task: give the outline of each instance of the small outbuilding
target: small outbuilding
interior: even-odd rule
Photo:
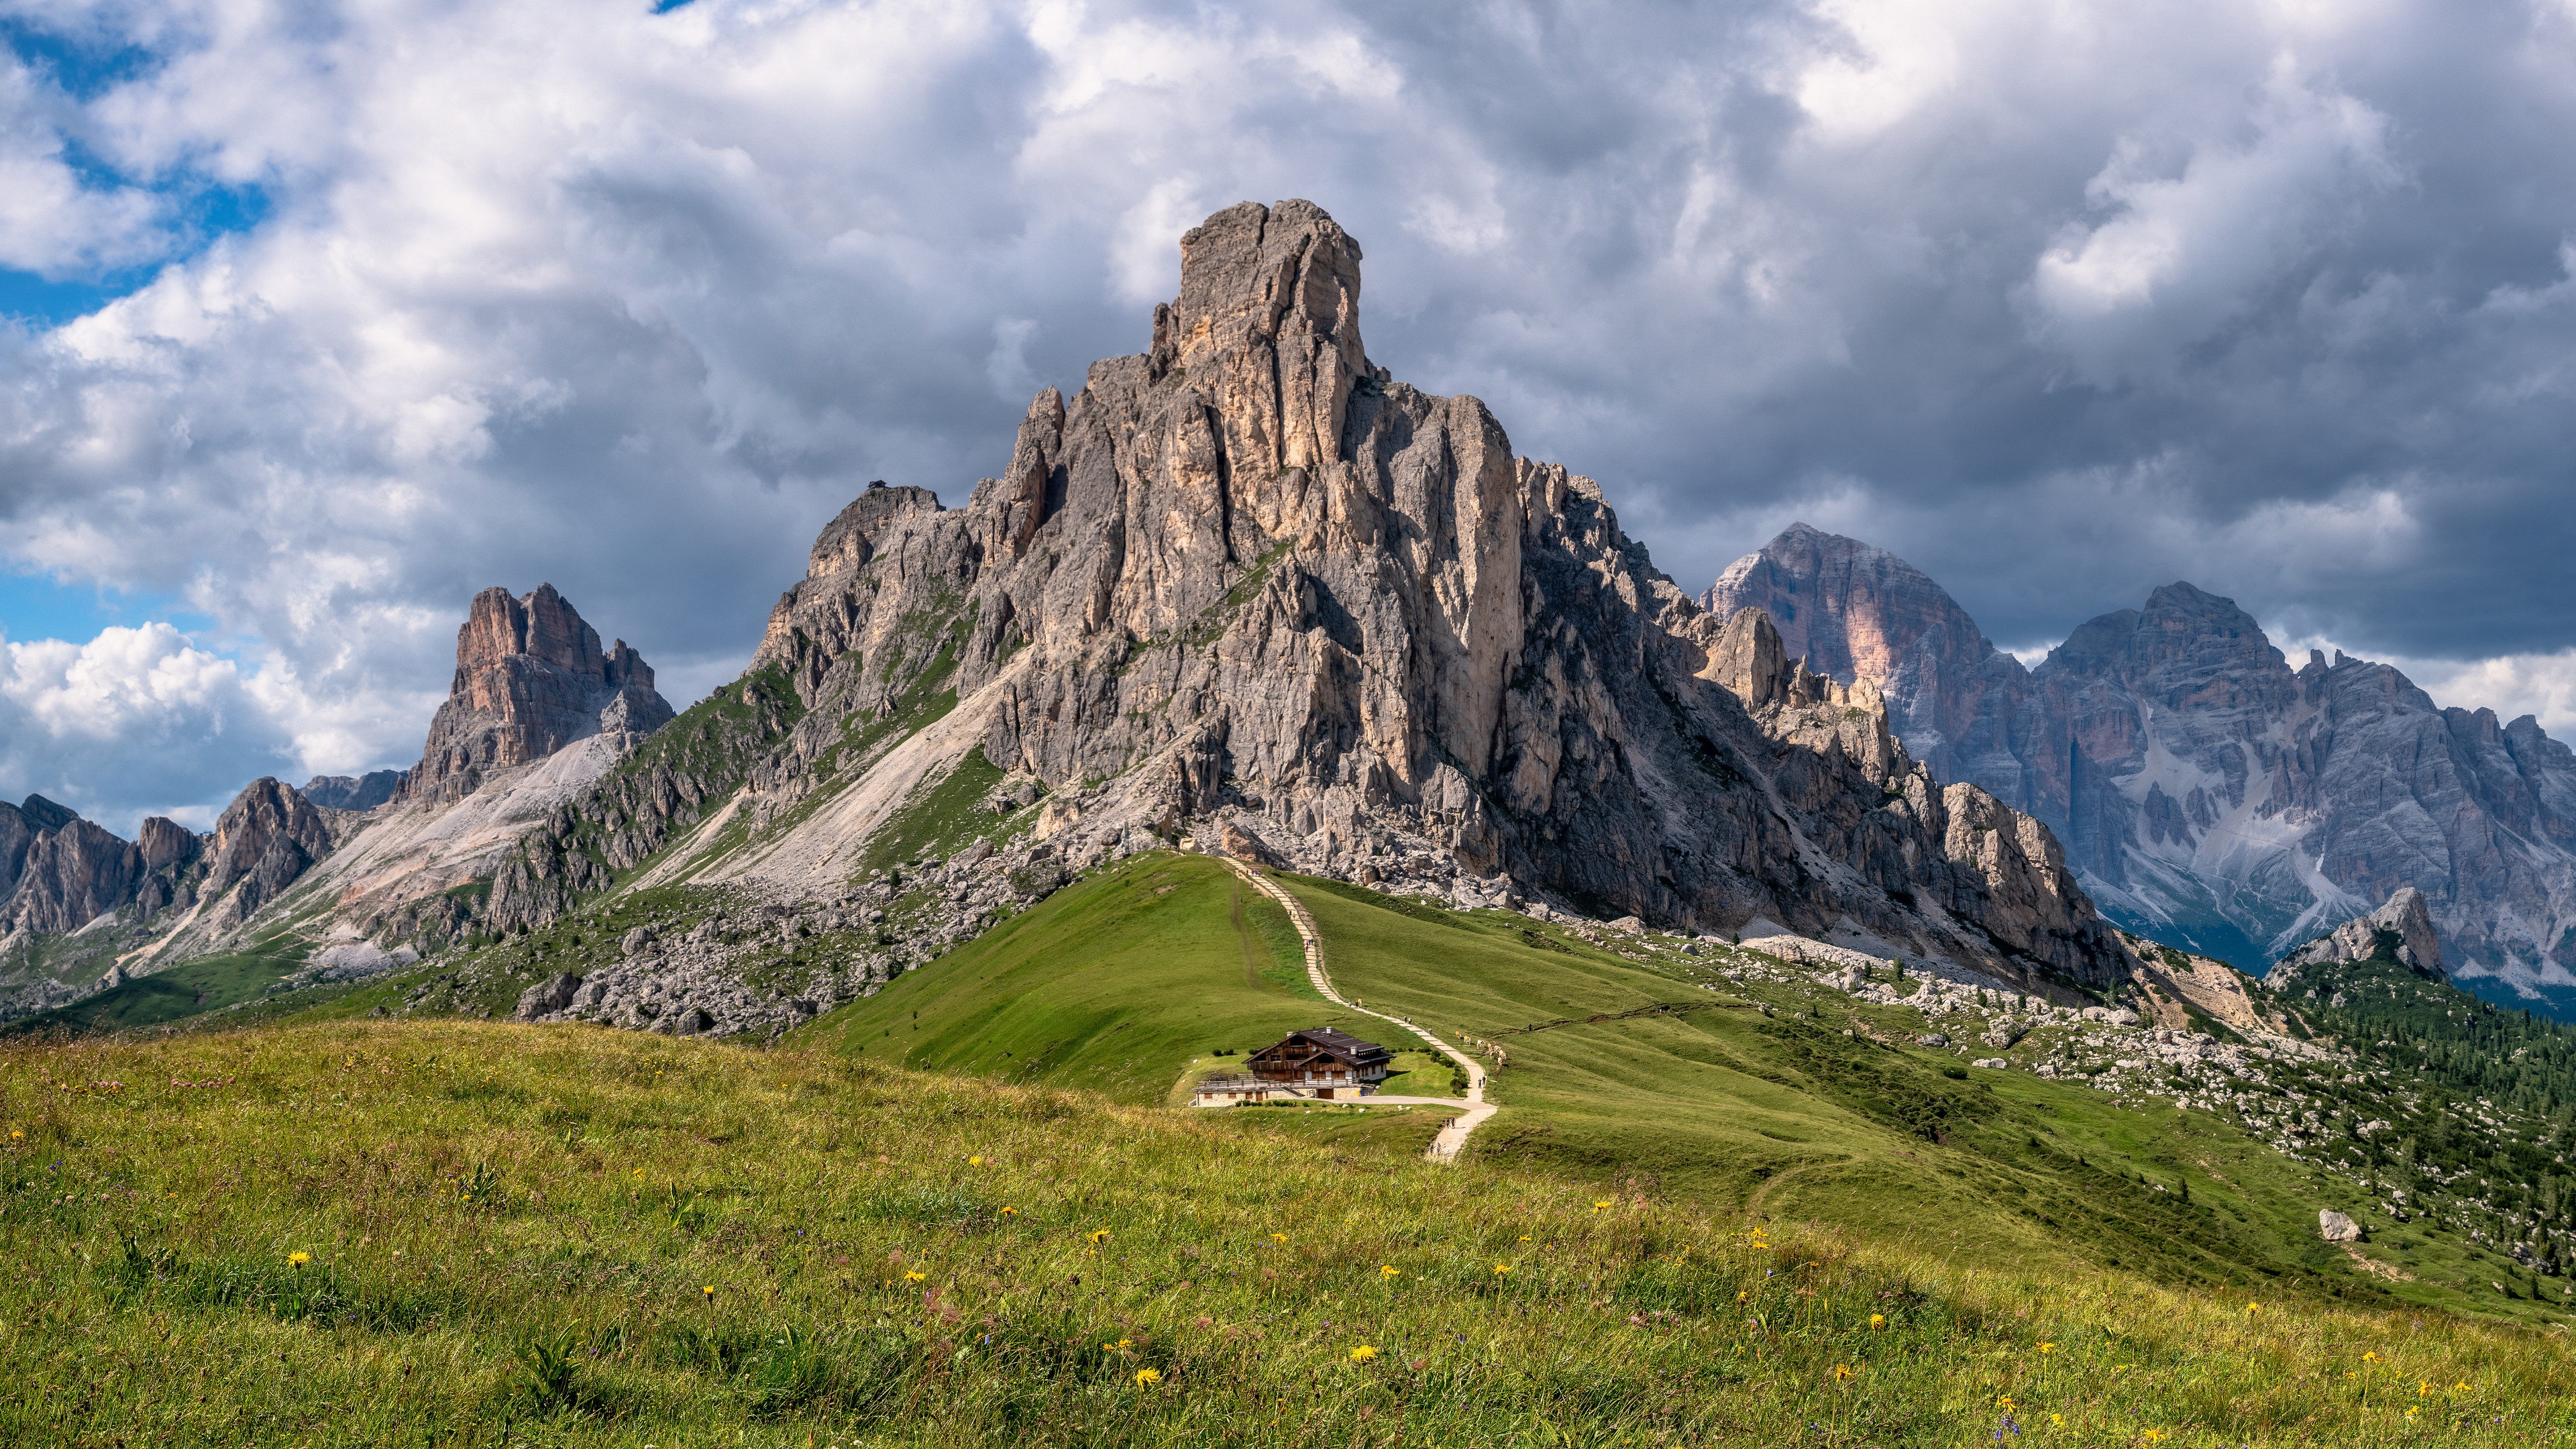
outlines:
[[[1321,1027],[1295,1032],[1247,1057],[1248,1075],[1207,1078],[1195,1087],[1194,1103],[1206,1106],[1296,1098],[1330,1100],[1357,1098],[1372,1094],[1388,1075],[1393,1056],[1386,1048],[1330,1028]]]

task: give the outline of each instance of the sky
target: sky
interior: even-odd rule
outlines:
[[[1661,567],[1691,590],[1794,519],[1887,545],[1945,583],[2003,648],[2032,651],[2176,578],[2236,598],[2297,656],[2313,643],[2401,664],[2444,704],[2486,705],[2576,734],[2576,446],[2576,3],[1989,0],[1634,5],[934,4],[0,0],[0,796],[42,792],[123,831],[151,812],[203,826],[246,781],[409,764],[450,678],[456,627],[476,589],[553,582],[604,635],[633,643],[680,706],[741,669],[819,525],[875,477],[963,497],[1004,463],[1030,394],[1148,342],[1151,306],[1176,291],[1179,232],[1234,201],[1311,198],[1365,247],[1364,333],[1372,359],[1427,390],[1483,397],[1523,452],[1595,477]]]

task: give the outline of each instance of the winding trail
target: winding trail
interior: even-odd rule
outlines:
[[[1310,913],[1298,898],[1242,861],[1226,856],[1224,862],[1244,880],[1282,906],[1302,940],[1309,980],[1324,998],[1347,1009],[1401,1026],[1456,1062],[1466,1072],[1470,1086],[1466,1099],[1387,1097],[1368,1099],[1385,1105],[1438,1105],[1461,1109],[1461,1114],[1440,1130],[1425,1154],[1434,1161],[1452,1161],[1473,1131],[1499,1109],[1485,1100],[1486,1073],[1479,1063],[1424,1028],[1404,1018],[1358,1006],[1338,993],[1325,970],[1320,934]]]

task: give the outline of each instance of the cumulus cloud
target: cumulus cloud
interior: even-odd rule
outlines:
[[[2228,119],[2253,131],[2245,142],[2184,142],[2178,174],[2165,175],[2164,147],[2151,138],[2122,136],[2107,166],[2085,185],[2086,202],[2110,215],[2095,225],[2071,220],[2037,262],[2032,283],[2044,335],[2067,350],[2095,380],[2115,380],[2144,365],[2155,374],[2165,372],[2172,354],[2264,302],[2268,282],[2313,255],[2325,231],[2359,220],[2356,202],[2403,179],[2386,149],[2387,116],[2348,95],[2314,91],[2286,57],[2275,62],[2250,116]]]
[[[158,260],[148,285],[60,328],[0,330],[0,544],[12,566],[182,600],[252,659],[184,797],[219,803],[245,776],[239,709],[271,710],[264,746],[335,769],[407,762],[447,676],[455,624],[476,587],[551,582],[653,661],[681,700],[740,666],[816,527],[874,476],[962,494],[1003,462],[1028,391],[1145,344],[1148,308],[1174,288],[1179,230],[1233,200],[1311,196],[1365,244],[1369,350],[1410,382],[1484,396],[1523,449],[1597,476],[1667,569],[1693,587],[1793,517],[1884,542],[1951,584],[1996,639],[2043,640],[2178,576],[2237,597],[2261,617],[2410,661],[2555,657],[2576,639],[2576,601],[2555,585],[2576,530],[2561,508],[2576,162],[2555,141],[2576,123],[2576,26],[2563,7],[2362,6],[1750,0],[1704,7],[1227,5],[702,0],[661,15],[638,0],[401,0],[315,12],[198,0],[0,0],[21,46],[0,71],[0,267],[90,278]],[[19,712],[0,748],[27,789],[106,771],[109,759]],[[185,197],[229,186],[266,198],[258,222],[204,246],[175,218]],[[138,56],[73,84],[58,54]]]
[[[166,622],[134,628],[110,627],[88,642],[0,640],[0,775],[130,833],[140,814],[200,805],[203,774],[210,760],[244,781],[291,766],[292,744],[280,730],[274,699],[262,699],[232,661],[194,647]]]

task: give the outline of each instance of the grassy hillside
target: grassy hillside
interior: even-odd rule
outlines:
[[[970,944],[797,1031],[794,1042],[831,1047],[869,1061],[1078,1087],[1138,1105],[1162,1103],[1182,1076],[1301,1029],[1334,1020],[1399,1049],[1420,1044],[1323,1001],[1305,977],[1301,946],[1283,911],[1215,860],[1155,853],[1104,872],[999,925]]]
[[[256,1002],[274,986],[301,968],[313,947],[304,939],[281,931],[238,951],[194,958],[63,1007],[9,1024],[6,1031],[65,1033],[130,1030],[227,1010],[241,1004]]]
[[[1789,1220],[1833,1224],[1861,1236],[1898,1232],[1965,1265],[2129,1268],[2170,1284],[2259,1285],[2265,1292],[2563,1320],[2565,1308],[2517,1285],[2490,1291],[2497,1269],[2476,1241],[2399,1231],[2352,1253],[2317,1238],[2317,1210],[2357,1208],[2351,1183],[2286,1156],[2221,1114],[2122,1102],[2077,1082],[1965,1069],[1952,1054],[1916,1047],[1920,1017],[1795,982],[1726,979],[1719,971],[1756,959],[1704,944],[1698,957],[1609,948],[1514,914],[1453,912],[1335,882],[1288,878],[1316,916],[1340,990],[1454,1036],[1505,1046],[1490,1092],[1505,1108],[1470,1146],[1472,1160]],[[1330,1013],[1300,998],[1296,945],[1283,917],[1213,860],[1155,854],[1086,882],[793,1037],[877,1062],[1100,1090],[1130,1104],[1174,1100],[1174,1083],[1236,1051]],[[1395,1031],[1365,1017],[1351,1024],[1383,1039]]]
[[[1901,1008],[1867,1009],[1834,992],[1720,978],[1721,951],[1700,971],[1654,969],[1512,915],[1454,913],[1328,881],[1293,879],[1325,938],[1336,985],[1356,999],[1506,1046],[1490,1095],[1507,1105],[1474,1148],[1479,1161],[1626,1182],[1873,1235],[1895,1231],[1964,1263],[2123,1266],[2177,1283],[2260,1284],[2270,1290],[2383,1302],[2388,1286],[2315,1237],[2316,1211],[2335,1202],[2319,1176],[2213,1116],[2126,1109],[2100,1093],[2019,1073],[1965,1072],[1953,1056],[1914,1045],[1923,1024]]]
[[[0,1287],[0,1442],[59,1444],[1092,1445],[1918,1444],[2227,1445],[2562,1444],[2576,1440],[2576,1368],[2552,1339],[2438,1316],[2294,1306],[2265,1294],[2163,1290],[2115,1273],[1962,1272],[1933,1256],[1717,1221],[1656,1191],[1605,1193],[1533,1171],[1442,1169],[1348,1131],[1348,1113],[1126,1109],[1086,1094],[911,1073],[824,1051],[763,1051],[573,1028],[383,1022],[176,1038],[148,1044],[0,1047],[0,1245],[16,1269]]]

